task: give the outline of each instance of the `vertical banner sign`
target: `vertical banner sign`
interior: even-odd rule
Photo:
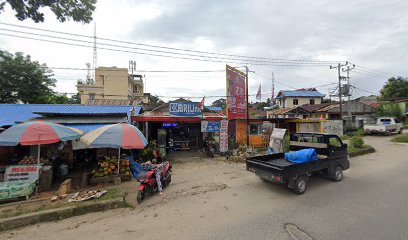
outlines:
[[[236,119],[246,119],[246,99],[245,84],[246,74],[238,70],[227,65],[226,68],[226,72],[227,92],[226,90],[227,98],[227,116],[229,120]]]
[[[228,120],[221,120],[220,127],[220,152],[224,152],[228,151]]]

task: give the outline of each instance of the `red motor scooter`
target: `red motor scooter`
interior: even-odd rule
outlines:
[[[137,181],[140,182],[140,183],[137,196],[137,202],[140,203],[145,199],[146,193],[154,192],[158,190],[155,173],[156,169],[157,168],[150,168],[152,169],[147,169],[147,171],[145,175],[137,178]],[[163,166],[161,174],[160,173],[162,186],[163,188],[169,185],[171,181],[171,177],[172,173],[170,162],[166,161],[160,164],[164,165]]]

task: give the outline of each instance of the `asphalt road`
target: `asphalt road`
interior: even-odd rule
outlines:
[[[307,192],[299,197],[282,185],[264,183],[252,174],[245,171],[243,164],[232,164],[196,159],[188,163],[180,163],[175,165],[174,183],[164,191],[164,197],[152,196],[133,209],[123,209],[86,215],[51,223],[45,223],[0,234],[0,239],[167,239],[338,239],[408,239],[408,145],[391,143],[388,137],[365,137],[366,142],[378,150],[375,153],[351,159],[351,169],[345,172],[344,181],[337,183],[318,176],[310,178]],[[127,188],[135,187],[129,184]]]

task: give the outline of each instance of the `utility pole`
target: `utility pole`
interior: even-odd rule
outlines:
[[[274,84],[275,80],[274,76],[274,72],[272,72],[272,90],[271,101],[271,105],[274,105]]]
[[[348,120],[351,121],[351,111],[349,103],[350,103],[350,96],[351,98],[350,89],[350,71],[355,68],[355,64],[353,64],[351,68],[348,64],[347,67],[342,69],[343,72],[347,72],[347,78],[346,76],[347,82],[347,89],[346,93],[347,95],[346,110],[348,114]]]
[[[94,24],[94,35],[93,39],[94,37],[93,48],[93,68],[94,70],[92,76],[94,82],[96,82],[96,73],[95,73],[97,66],[97,45],[96,28],[96,21]]]
[[[246,72],[246,104],[246,122],[247,130],[246,143],[248,147],[249,145],[249,133],[250,129],[249,122],[249,100],[248,102],[249,97],[248,82],[248,74],[249,70],[247,66],[245,66]]]
[[[339,84],[338,86],[339,90],[338,95],[339,99],[339,103],[340,117],[342,121],[343,119],[343,108],[342,103],[343,105],[342,96],[342,81],[340,81],[344,78],[341,75],[341,68],[348,65],[348,62],[344,63],[346,64],[337,63],[339,64],[336,66],[330,66],[330,69],[337,69],[338,71],[338,78]]]

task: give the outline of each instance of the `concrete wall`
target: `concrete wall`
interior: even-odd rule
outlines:
[[[315,104],[321,104],[322,97],[285,97],[282,99],[280,99],[279,103],[279,107],[281,108],[285,107],[286,108],[290,108],[305,105],[309,105],[310,103],[310,99],[314,99],[315,101],[314,105]],[[298,99],[298,105],[293,105],[293,99]]]

